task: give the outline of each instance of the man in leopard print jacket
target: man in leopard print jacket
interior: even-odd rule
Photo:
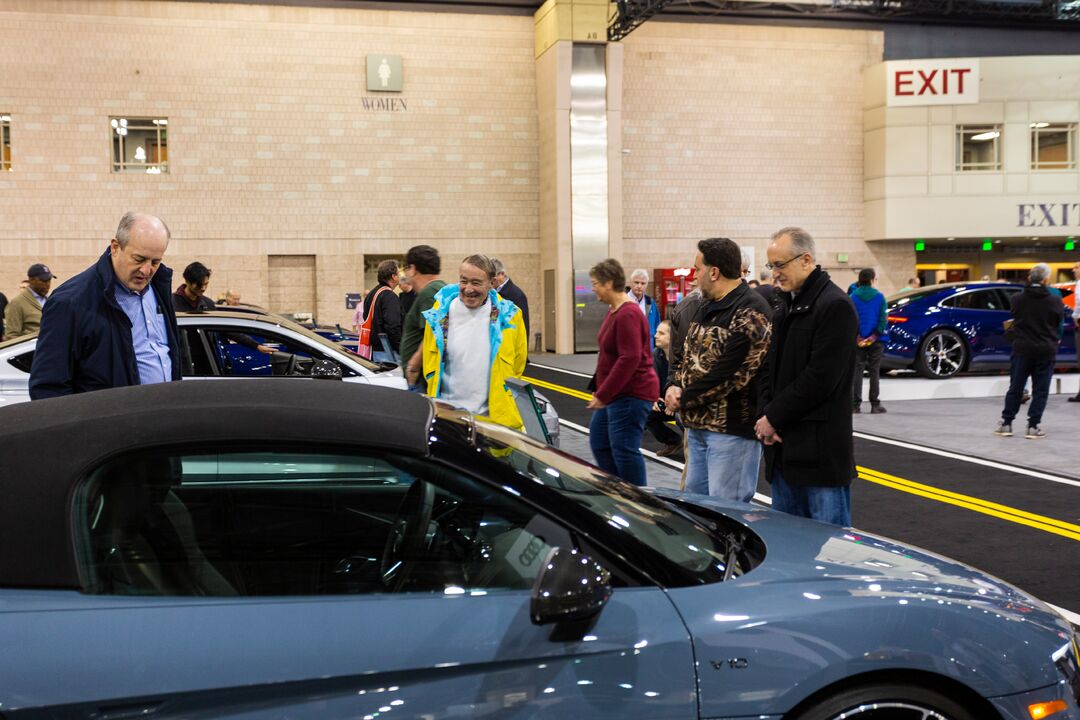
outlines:
[[[678,410],[687,429],[686,490],[748,503],[756,489],[762,451],[754,431],[759,395],[758,373],[765,359],[771,335],[771,310],[767,302],[742,281],[742,263],[740,248],[728,238],[712,238],[699,242],[695,263],[697,280],[704,299],[691,319],[682,350],[681,363],[674,374],[675,382],[667,391],[665,401],[669,409]]]

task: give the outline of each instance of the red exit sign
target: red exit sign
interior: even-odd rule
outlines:
[[[979,59],[943,59],[935,60],[891,61],[886,63],[886,82],[887,106],[949,105],[977,103],[979,99]]]

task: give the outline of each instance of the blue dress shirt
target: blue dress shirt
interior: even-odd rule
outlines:
[[[135,293],[118,282],[114,286],[114,297],[131,322],[132,343],[135,354],[140,384],[149,384],[167,382],[172,379],[172,370],[165,316],[159,309],[158,301],[152,287],[148,285],[142,293]]]

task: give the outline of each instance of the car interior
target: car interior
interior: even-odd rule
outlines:
[[[76,516],[86,593],[128,595],[265,596],[320,595],[530,588],[550,546],[571,544],[566,530],[517,500],[431,460],[397,455],[361,455],[319,451],[300,453],[263,449],[194,454],[138,454],[117,458],[90,474],[77,495]]]
[[[341,368],[343,377],[355,376],[357,372],[329,358],[313,355],[311,349],[284,336],[271,333],[251,334],[227,328],[183,327],[181,331],[182,359],[185,367],[184,376],[203,377],[224,376],[235,377],[310,376],[316,361],[329,359]],[[273,352],[268,355],[258,350],[259,346],[273,348]]]

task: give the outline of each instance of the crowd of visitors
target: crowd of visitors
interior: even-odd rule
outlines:
[[[648,294],[649,272],[637,268],[627,278],[621,262],[610,257],[589,271],[596,298],[607,307],[597,338],[598,352],[591,399],[590,447],[598,467],[635,485],[648,483],[641,445],[646,427],[663,446],[660,456],[684,455],[686,490],[746,503],[755,493],[762,464],[775,509],[840,525],[850,525],[850,485],[855,476],[851,416],[861,412],[863,376],[868,374],[870,414],[886,413],[880,397],[880,365],[888,337],[887,304],[872,267],[863,269],[845,294],[818,263],[814,239],[802,228],[786,227],[772,235],[760,277],[748,280],[751,262],[731,239],[716,237],[698,241],[694,265],[696,286],[661,318],[657,302]],[[0,338],[40,333],[29,381],[32,400],[104,388],[178,380],[181,364],[176,312],[198,312],[240,304],[240,292],[229,289],[216,304],[207,296],[212,270],[199,261],[188,264],[174,290],[171,270],[162,262],[172,236],[163,220],[149,214],[127,213],[98,261],[51,292],[54,275],[47,265],[35,263],[12,301],[0,294]],[[499,259],[475,253],[459,262],[457,283],[444,282],[439,250],[426,244],[409,248],[402,266],[390,259],[378,264],[375,286],[359,297],[352,325],[359,335],[358,352],[374,361],[400,365],[410,390],[459,404],[475,414],[516,430],[525,426],[506,382],[524,375],[530,334],[528,299]],[[1025,438],[1044,438],[1041,423],[1066,312],[1059,292],[1050,286],[1050,267],[1042,262],[1031,269],[1025,289],[1013,296],[1007,333],[1012,343],[1010,384],[996,435],[1011,436],[1029,378],[1032,386]],[[275,350],[242,336],[251,349],[270,354]],[[912,277],[906,290],[919,288],[919,278]]]

